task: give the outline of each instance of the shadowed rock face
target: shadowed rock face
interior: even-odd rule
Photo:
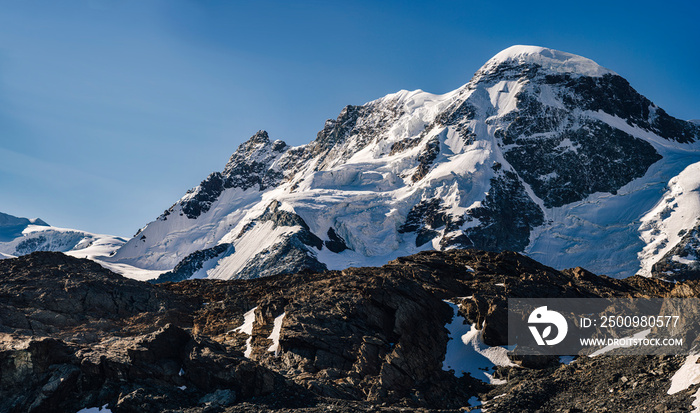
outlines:
[[[222,255],[228,251],[233,249],[232,245],[228,243],[223,243],[207,249],[196,251],[185,258],[171,271],[160,274],[157,279],[151,281],[152,283],[171,282],[175,282],[185,280],[193,276],[196,272],[200,270],[206,262]]]
[[[618,411],[648,406],[652,402],[670,410],[690,407],[692,389],[668,396],[666,382],[683,361],[683,357],[605,357],[578,359],[567,367],[550,358],[517,360],[523,367],[499,367],[493,377],[507,379],[509,384],[493,387],[468,376],[459,378],[442,369],[452,311],[443,299],[460,303],[460,314],[483,330],[483,340],[490,345],[505,344],[507,297],[521,297],[698,296],[698,281],[674,284],[636,277],[620,280],[595,275],[580,268],[559,272],[513,252],[495,253],[466,250],[426,252],[396,260],[380,268],[351,268],[346,270],[274,276],[261,279],[229,281],[197,280],[152,285],[122,278],[89,261],[71,258],[58,253],[39,253],[0,262],[0,412],[77,411],[86,407],[107,405],[114,412],[155,411],[189,412],[288,411],[297,407],[309,411],[397,411],[408,408],[464,410],[472,396],[488,401],[489,411],[550,411],[575,407],[585,411]],[[252,314],[250,330],[242,329],[246,313]]]

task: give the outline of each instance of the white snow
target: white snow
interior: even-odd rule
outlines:
[[[645,243],[654,238],[648,231],[649,211],[655,208],[666,183],[699,158],[699,153],[687,153],[687,148],[681,150],[672,146],[657,148],[666,159],[652,165],[644,176],[629,183],[618,190],[616,195],[605,193],[595,193],[581,201],[556,208],[545,208],[546,224],[531,232],[530,243],[525,250],[526,254],[546,265],[561,269],[582,265],[592,272],[622,278],[633,275],[640,270],[640,260],[648,269],[659,254],[653,254],[654,246],[645,249]]]
[[[156,278],[165,271],[143,269],[132,265],[108,262],[104,261],[97,256],[90,258],[109,270],[128,278],[134,279],[140,281],[145,281]]]
[[[458,312],[458,306],[451,302],[445,301],[453,310],[453,320],[445,326],[449,332],[449,339],[442,368],[444,371],[454,370],[456,376],[461,377],[466,373],[477,379],[493,384],[505,384],[504,380],[496,379],[490,374],[495,366],[515,366],[508,357],[506,348],[498,346],[492,347],[485,344],[481,338],[482,332],[473,325],[468,324],[464,318]]]
[[[689,355],[686,359],[685,363],[680,368],[671,378],[671,385],[667,393],[671,395],[677,393],[686,389],[693,385],[700,383],[700,364],[697,363],[700,355]],[[696,398],[698,396],[697,392],[695,396]],[[693,403],[694,407],[695,403]]]
[[[51,226],[30,224],[25,226],[18,236],[5,242],[0,242],[0,252],[6,255],[17,256],[36,251],[54,251],[68,253],[82,258],[92,254],[108,254],[114,252],[126,242],[124,238],[108,235],[91,233],[79,230],[55,227]],[[29,243],[33,246],[28,247]]]
[[[651,267],[669,251],[676,246],[682,237],[681,231],[694,227],[700,217],[700,162],[688,166],[678,175],[671,179],[668,183],[667,189],[661,200],[641,220],[639,231],[646,245],[639,254],[641,264],[640,275],[651,276]],[[683,262],[682,257],[672,257],[679,262]]]
[[[246,343],[246,348],[244,352],[244,357],[246,358],[250,358],[252,354],[252,336],[251,336],[247,338]]]
[[[282,313],[281,315],[275,318],[273,326],[273,330],[268,338],[273,341],[272,345],[268,349],[269,352],[274,352],[277,357],[279,354],[279,340],[283,321],[286,313]]]
[[[246,358],[250,358],[252,351],[252,335],[255,319],[255,311],[258,307],[256,306],[244,314],[244,321],[242,325],[230,331],[233,332],[240,332],[248,335],[249,336],[246,341],[246,350],[244,351],[244,355]]]
[[[557,73],[568,73],[572,75],[598,77],[608,74],[616,74],[610,70],[602,67],[590,59],[569,53],[538,46],[515,45],[503,50],[488,61],[484,67],[488,67],[506,61],[512,61],[522,64],[530,63],[539,65],[550,71]]]
[[[125,277],[143,281],[158,277],[163,271],[156,271],[139,268],[132,265],[109,262],[111,256],[128,241],[124,238],[111,235],[90,233],[85,231],[44,225],[31,224],[25,226],[20,235],[15,238],[5,242],[0,242],[0,258],[12,258],[22,254],[16,250],[29,242],[36,244],[30,251],[20,251],[26,253],[37,251],[57,251],[73,257],[93,260],[108,269]],[[29,220],[33,222],[44,222],[39,220]]]
[[[255,320],[255,311],[258,307],[256,306],[244,314],[244,321],[242,325],[234,329],[235,332],[240,332],[244,333],[248,335],[252,335],[252,332]]]
[[[15,256],[0,252],[0,259],[16,258],[16,256]]]
[[[491,105],[497,110],[499,114],[505,114],[511,112],[516,109],[518,100],[517,95],[522,90],[523,83],[511,81],[502,81],[497,83],[493,86],[487,89],[490,99]]]
[[[577,148],[569,138],[566,138],[562,140],[562,141],[555,149],[555,150],[559,150],[563,152],[566,151],[570,151],[576,153],[577,153],[578,149]]]
[[[692,254],[690,254],[685,257],[683,257],[676,255],[672,256],[671,260],[682,264],[689,265],[697,263],[698,257]]]
[[[164,219],[159,219],[148,224],[141,233],[130,240],[111,257],[105,260],[114,263],[126,264],[150,270],[168,271],[188,255],[198,250],[213,247],[220,243],[227,234],[234,232],[231,237],[236,235],[235,229],[251,208],[261,202],[263,193],[255,187],[244,191],[238,188],[226,189],[211,206],[204,219],[189,219],[183,212],[180,204],[175,205],[172,212]],[[186,199],[192,195],[188,194],[182,199]],[[268,204],[258,206],[264,209]]]
[[[302,229],[299,225],[291,227],[281,226],[274,228],[274,224],[271,220],[266,222],[258,223],[241,237],[234,240],[234,246],[235,252],[225,256],[219,260],[213,268],[207,272],[208,278],[228,279],[239,271],[244,268],[247,263],[259,253],[271,247],[280,240],[283,236],[292,234]]]

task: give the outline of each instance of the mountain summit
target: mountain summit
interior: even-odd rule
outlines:
[[[497,54],[478,70],[469,83],[442,96],[419,91],[401,91],[360,106],[346,106],[335,120],[328,120],[313,142],[295,148],[260,131],[238,147],[222,171],[213,173],[127,242],[110,260],[152,270],[168,271],[161,280],[178,280],[192,277],[251,278],[283,273],[383,264],[394,258],[427,249],[471,248],[520,251],[558,269],[581,264],[596,272],[619,277],[631,275],[661,259],[674,247],[668,239],[692,245],[695,238],[683,241],[668,234],[663,243],[665,223],[663,217],[646,215],[664,198],[666,183],[700,159],[700,126],[674,118],[634,90],[624,78],[586,58],[536,46],[514,46]]]
[[[599,65],[590,59],[569,53],[537,46],[516,45],[503,50],[492,58],[483,66],[482,70],[486,72],[504,63],[520,65],[535,65],[545,70],[557,73],[568,74],[576,76],[601,77],[605,75],[617,75],[616,73]]]

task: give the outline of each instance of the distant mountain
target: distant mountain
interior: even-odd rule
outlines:
[[[38,218],[33,219],[21,218],[0,212],[0,242],[8,242],[22,235],[22,233],[29,225],[44,226],[49,226],[44,221]]]
[[[126,242],[123,238],[106,235],[95,234],[79,230],[60,228],[51,226],[39,218],[33,219],[21,218],[6,214],[0,212],[0,253],[6,258],[25,255],[37,251],[49,251],[70,253],[75,256],[84,257],[91,255],[109,255]]]
[[[222,172],[214,172],[117,251],[110,262],[167,272],[161,280],[177,280],[193,277],[228,278],[252,278],[276,274],[383,264],[394,258],[427,249],[475,248],[494,251],[511,250],[523,252],[550,266],[561,268],[583,265],[595,272],[623,278],[643,270],[649,273],[682,236],[668,236],[664,248],[649,248],[659,236],[648,232],[649,212],[666,199],[667,185],[689,166],[700,161],[700,125],[674,118],[633,89],[624,78],[584,57],[541,47],[514,46],[497,54],[478,70],[469,83],[445,95],[435,95],[420,91],[401,91],[363,105],[345,107],[336,120],[328,120],[313,142],[295,148],[260,131],[237,148]],[[684,231],[691,234],[693,227],[683,218]]]

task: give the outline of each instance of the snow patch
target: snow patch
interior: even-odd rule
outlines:
[[[246,334],[249,336],[246,341],[246,348],[243,355],[247,358],[250,358],[252,351],[252,335],[255,319],[255,311],[258,307],[256,306],[244,314],[244,321],[242,325],[230,331],[231,332],[238,332]]]
[[[276,358],[279,354],[279,340],[283,321],[286,313],[282,313],[281,315],[275,318],[273,326],[273,330],[268,338],[273,341],[272,345],[268,349],[269,352],[274,352]]]
[[[442,368],[445,371],[454,370],[456,376],[461,377],[467,373],[473,377],[492,384],[505,384],[505,380],[495,379],[490,373],[495,366],[515,366],[508,357],[506,348],[497,346],[493,347],[486,345],[481,338],[482,332],[473,325],[468,324],[464,318],[458,312],[458,306],[451,302],[445,301],[453,310],[453,320],[445,326],[449,332],[449,339]]]
[[[244,321],[242,325],[232,330],[232,331],[236,332],[240,332],[244,333],[248,335],[252,335],[252,332],[255,320],[255,311],[258,307],[256,306],[244,314]]]
[[[676,372],[671,379],[671,385],[667,393],[671,395],[687,389],[691,386],[700,383],[700,364],[698,364],[698,359],[700,355],[691,355],[686,358],[685,363]],[[694,407],[695,403],[693,403]]]

